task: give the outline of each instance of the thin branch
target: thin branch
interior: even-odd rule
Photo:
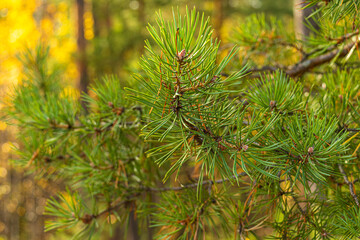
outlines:
[[[359,29],[357,29],[357,30],[351,33],[346,34],[338,38],[334,38],[326,37],[328,40],[333,41],[337,41],[337,44],[341,43],[348,39],[353,38],[351,37],[355,36],[359,34]]]
[[[337,49],[327,53],[308,60],[303,60],[287,68],[282,67],[266,66],[259,68],[255,68],[248,71],[249,73],[260,72],[274,72],[278,70],[284,71],[288,76],[293,77],[299,77],[308,72],[312,69],[316,67],[320,66],[331,61],[336,57],[340,58],[345,57],[352,48],[359,45],[358,41],[357,43],[350,43],[344,46],[343,49]],[[260,74],[253,74],[248,77],[253,78],[260,78]]]
[[[91,128],[89,129],[88,126],[81,124],[72,125],[70,124],[51,124],[51,129],[55,130],[66,129],[75,131],[81,129],[89,130],[93,130]],[[140,121],[136,122],[124,122],[117,125],[127,127],[139,126],[144,124],[144,122]],[[94,128],[96,132],[101,132],[109,130],[116,124],[116,121],[114,121],[113,124],[111,124],[108,126],[104,128]],[[102,122],[101,125],[102,127],[107,125],[110,123],[106,122]]]
[[[274,66],[264,66],[260,68],[258,68],[256,67],[249,70],[245,72],[245,75],[257,72],[274,72],[282,68]]]
[[[193,183],[195,184],[190,184],[178,187],[167,187],[159,188],[143,186],[137,187],[129,187],[132,189],[141,191],[154,192],[176,191],[179,191],[192,188],[196,188],[199,186],[199,183]],[[217,184],[229,181],[237,177],[242,176],[248,176],[248,174],[244,172],[239,173],[228,178],[216,180],[214,181],[210,180],[202,181],[200,185],[205,186],[211,184],[217,183]]]
[[[303,59],[302,60],[302,61],[307,59],[312,55],[313,55],[318,52],[322,52],[326,53],[332,50],[336,49],[337,46],[347,40],[359,34],[359,30],[358,28],[355,32],[349,33],[342,36],[338,38],[334,38],[326,37],[329,41],[336,41],[336,43],[330,46],[324,51],[323,48],[317,48],[308,53],[305,54]]]
[[[38,156],[40,151],[40,148],[37,148],[30,159],[26,165],[26,167],[29,167]]]
[[[352,182],[349,181],[347,176],[341,164],[338,164],[339,169],[341,174],[343,175],[344,181],[348,184],[351,196],[352,196],[355,201],[356,204],[359,208],[360,206],[359,201],[357,196],[354,191],[354,187]]]
[[[306,211],[300,206],[300,204],[294,195],[291,195],[292,198],[295,204],[301,213],[304,217],[307,217]]]
[[[118,208],[127,203],[131,202],[134,199],[127,199],[118,203],[114,203],[110,206],[104,210],[96,214],[91,215],[87,214],[79,218],[83,223],[88,224],[94,219],[102,216]],[[194,188],[198,187],[199,183],[193,183],[195,184],[190,184],[179,187],[170,187],[158,188],[142,186],[138,187],[127,187],[130,189],[149,192],[154,192],[175,191],[179,191],[187,189]],[[209,180],[204,181],[200,184],[203,186],[209,185],[213,185],[215,183],[221,183],[229,181],[234,178],[241,176],[248,176],[248,174],[244,172],[243,172],[229,178],[221,179],[215,181]],[[141,193],[137,193],[132,196],[135,197],[137,196]]]
[[[354,128],[344,128],[345,131],[354,132],[359,132],[360,130],[360,129]]]
[[[220,136],[216,136],[212,133],[210,129],[204,125],[204,129],[201,130],[201,131],[211,137],[217,142],[220,149],[224,150],[224,145],[232,149],[239,151],[245,151],[249,148],[248,147],[247,145],[237,146],[227,141],[222,137]],[[200,129],[188,121],[187,122],[186,118],[183,118],[183,122],[184,122],[186,127],[193,131],[200,132],[200,130]],[[195,138],[194,139],[200,144],[204,143],[203,142],[203,139],[198,134],[194,133]]]
[[[277,70],[282,70],[291,77],[299,77],[314,68],[322,65],[331,61],[336,57],[340,58],[345,57],[352,48],[358,46],[359,42],[354,43],[354,42],[346,44],[347,45],[342,46],[342,49],[337,49],[338,45],[346,40],[350,39],[350,38],[359,34],[359,30],[356,30],[355,32],[347,34],[341,37],[336,39],[331,39],[337,41],[337,43],[327,49],[324,54],[318,56],[308,60],[308,57],[323,49],[316,49],[311,52],[306,54],[304,58],[299,62],[291,66],[287,67],[265,66],[261,68],[255,68],[248,71],[249,73],[262,72],[273,72]],[[252,78],[258,78],[261,76],[258,74],[253,74],[249,76]]]
[[[55,130],[58,129],[63,129],[74,130],[88,128],[86,125],[77,123],[73,124],[67,123],[57,123],[50,119],[49,118],[50,127]],[[118,116],[122,115],[125,111],[129,111],[124,107],[115,107],[113,103],[109,102],[108,104],[111,108],[113,113],[114,113]],[[108,126],[108,127],[102,129],[96,128],[94,129],[99,132],[108,130],[112,128],[117,122],[117,120],[116,120],[112,123],[113,124],[109,126],[109,122],[101,122],[100,125],[101,127],[106,126]],[[129,127],[134,126],[138,126],[143,124],[145,123],[140,120],[139,121],[133,122],[122,122],[118,125]],[[143,111],[143,110],[141,106],[136,106],[131,109],[134,111],[138,111],[141,116]]]
[[[129,202],[130,201],[132,200],[126,199],[128,200],[124,200],[118,203],[111,206],[95,215],[93,215],[93,218],[97,218],[116,209]]]
[[[281,41],[276,43],[282,46],[289,47],[290,47],[298,51],[302,54],[305,55],[306,53],[302,48],[293,43],[289,43],[284,41]]]
[[[131,201],[133,199],[128,199],[112,205],[97,214],[91,214],[93,215],[87,214],[82,215],[84,216],[77,218],[80,220],[84,223],[86,224],[90,224],[92,221],[92,220],[100,217],[106,214],[111,212],[112,211],[117,209],[118,208]]]
[[[243,40],[243,41],[252,46],[261,44],[262,46],[265,45],[268,47],[278,46],[282,46],[292,48],[304,55],[305,57],[306,53],[302,48],[302,47],[297,46],[295,43],[288,42],[284,40],[280,39],[275,39],[272,41],[268,41],[267,43],[267,40],[271,40],[269,38],[263,39],[265,38],[260,38],[255,41],[251,41],[244,39]]]
[[[359,45],[358,41],[357,43],[351,43],[347,44],[342,48],[344,49],[337,49],[325,54],[317,56],[317,57],[307,60],[303,61],[292,66],[287,70],[284,72],[291,77],[299,77],[310,70],[311,69],[331,61],[332,60],[336,57],[341,57],[339,58],[345,57],[352,48]]]

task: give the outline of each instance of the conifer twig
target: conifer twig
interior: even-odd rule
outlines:
[[[334,38],[326,37],[328,40],[333,41],[337,41],[337,44],[341,43],[348,39],[353,38],[351,37],[355,36],[359,34],[359,29],[357,29],[357,30],[351,33],[346,34],[338,38]]]
[[[354,191],[353,183],[349,181],[347,176],[341,164],[338,164],[338,165],[340,172],[343,176],[344,180],[349,187],[350,193],[353,198],[354,199],[357,206],[360,207],[359,201],[357,196]]]
[[[354,128],[344,128],[345,131],[352,132],[360,132],[360,129]]]
[[[39,154],[40,150],[40,148],[36,149],[32,156],[26,165],[26,167],[29,167],[33,162]]]
[[[304,58],[300,61],[291,66],[287,67],[265,66],[261,68],[257,68],[251,69],[247,72],[262,72],[264,71],[269,72],[273,72],[277,70],[282,70],[291,77],[299,77],[313,68],[322,65],[331,61],[336,57],[340,57],[341,58],[346,56],[353,47],[357,47],[359,44],[359,42],[352,42],[345,45],[340,49],[335,49],[339,44],[359,34],[359,30],[356,30],[355,32],[344,35],[336,39],[331,39],[337,41],[337,43],[326,50],[324,54],[318,56],[310,59],[307,58],[320,50],[318,48],[313,52],[306,54]],[[257,73],[250,78],[258,78],[260,77]]]
[[[93,215],[85,214],[83,216],[78,219],[81,220],[83,223],[88,224],[94,219],[98,218],[106,214],[107,213],[109,213],[114,210],[129,202],[133,200],[134,199],[127,199],[122,201],[121,201],[112,205],[111,205],[107,208],[97,214],[91,214]],[[135,197],[137,194],[133,196]]]
[[[314,58],[301,60],[301,61],[287,68],[283,67],[265,66],[261,68],[256,68],[252,70],[250,68],[249,72],[273,72],[277,70],[283,70],[288,76],[293,77],[299,77],[314,68],[322,65],[331,61],[336,57],[342,58],[346,56],[355,45],[356,48],[359,44],[359,42],[354,43],[349,43],[345,45],[342,49],[336,49],[332,51],[318,56]],[[258,78],[260,77],[259,73],[254,75],[250,75],[251,78]]]
[[[337,49],[314,58],[303,61],[292,66],[287,70],[284,72],[291,77],[297,77],[301,76],[308,71],[313,68],[319,66],[332,60],[336,57],[345,57],[354,46],[358,46],[360,44],[358,42],[354,43],[349,43],[345,45],[342,49]]]
[[[178,187],[167,187],[159,188],[143,186],[132,188],[135,189],[150,192],[156,192],[175,191],[179,191],[187,189],[194,188],[198,187],[199,183],[192,183],[194,184],[190,184]],[[242,176],[248,176],[248,174],[244,172],[242,172],[238,174],[228,178],[216,180],[215,181],[209,180],[204,181],[200,184],[204,186],[209,184],[220,183],[226,182],[237,177]]]

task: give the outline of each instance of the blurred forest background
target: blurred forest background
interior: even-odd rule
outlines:
[[[41,43],[50,48],[51,65],[56,66],[61,71],[69,93],[78,93],[86,90],[87,85],[105,74],[116,74],[123,80],[124,84],[131,79],[131,73],[139,71],[137,62],[143,51],[144,40],[148,37],[146,27],[147,23],[155,21],[155,13],[160,9],[165,16],[170,16],[172,7],[194,7],[210,16],[217,35],[222,41],[222,48],[226,49],[229,35],[235,27],[240,27],[246,16],[255,13],[264,12],[266,16],[274,15],[286,22],[293,22],[293,1],[285,0],[137,0],[0,0],[0,92],[2,100],[6,100],[9,88],[20,81],[23,76],[22,64],[19,55],[28,49],[33,49]],[[17,145],[15,137],[16,129],[0,120],[0,240],[30,239],[70,239],[71,232],[55,235],[50,232],[44,234],[44,220],[43,213],[47,198],[56,192],[64,190],[60,181],[46,179],[37,177],[13,166],[11,159],[16,158],[12,152],[12,145]],[[104,236],[103,239],[121,239],[121,232],[115,232],[114,237]]]

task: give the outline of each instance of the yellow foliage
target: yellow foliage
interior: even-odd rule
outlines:
[[[71,99],[75,100],[80,98],[80,93],[78,89],[74,87],[70,86],[66,86],[68,87],[65,87],[63,91],[62,91],[60,96],[64,98],[73,98]]]
[[[0,1],[0,44],[1,48],[0,53],[0,88],[4,89],[7,86],[18,83],[22,79],[21,70],[21,63],[16,56],[27,48],[33,49],[41,42],[51,47],[50,55],[58,63],[64,66],[66,79],[70,80],[69,84],[73,84],[78,75],[76,68],[74,68],[74,53],[76,49],[76,41],[75,36],[76,32],[72,24],[74,16],[71,15],[70,4],[65,2],[57,3],[49,1],[48,4],[41,4],[41,1],[31,0],[24,1],[22,0],[9,0],[5,1]]]

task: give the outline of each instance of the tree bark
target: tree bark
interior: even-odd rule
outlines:
[[[138,225],[135,214],[135,210],[132,209],[130,212],[129,218],[128,235],[128,240],[139,240],[138,227]]]
[[[215,35],[218,40],[221,40],[221,29],[223,25],[224,15],[224,1],[222,0],[214,0],[214,23]]]
[[[313,13],[317,6],[313,6],[308,8],[303,9],[301,9],[307,5],[304,0],[294,0],[293,5],[294,22],[295,32],[297,39],[301,40],[305,40],[309,36],[312,31],[309,27],[308,25],[312,26],[314,29],[318,29],[319,27],[317,23],[313,18],[309,18],[309,16]]]
[[[79,80],[79,84],[78,86],[80,91],[86,93],[87,93],[87,88],[89,83],[87,71],[86,47],[86,40],[84,34],[84,22],[85,4],[84,0],[76,0],[77,6],[77,38],[78,58]]]
[[[145,1],[143,0],[139,0],[138,17],[139,24],[140,28],[139,30],[141,34],[140,33],[141,38],[143,38],[144,38],[143,29],[145,28],[146,22],[145,5]],[[139,55],[142,56],[144,52],[144,43],[143,45],[144,40],[142,39],[138,42],[140,43],[139,47]]]

